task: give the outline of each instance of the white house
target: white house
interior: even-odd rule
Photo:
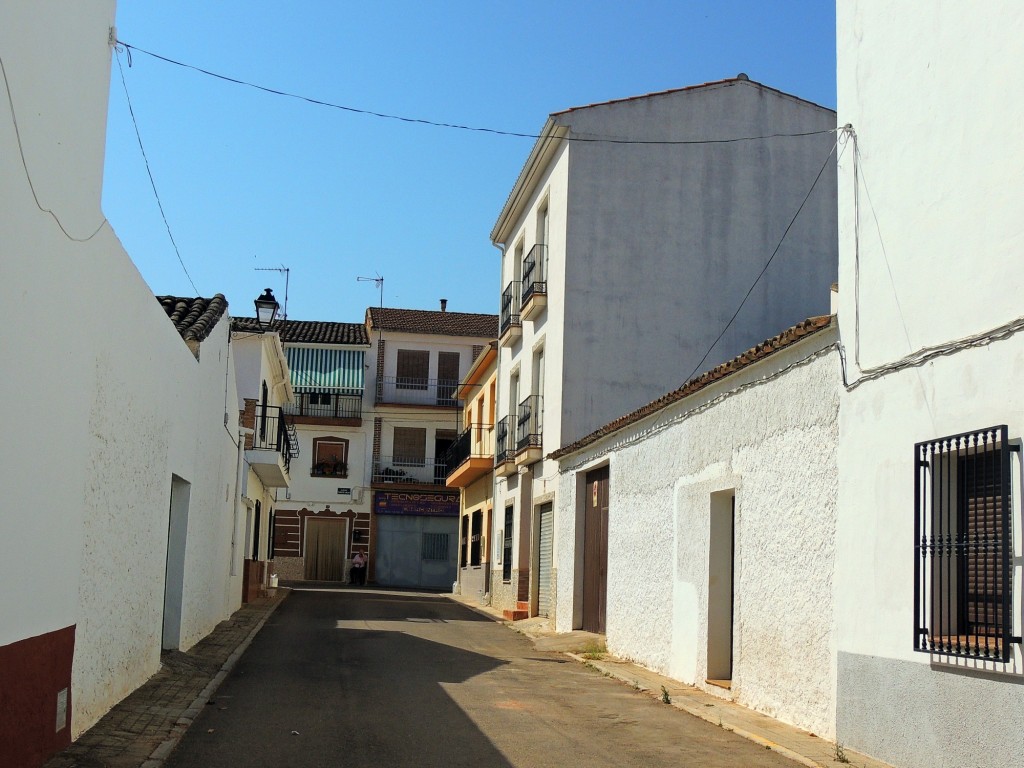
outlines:
[[[495,505],[492,561],[503,565],[491,575],[492,603],[513,618],[549,612],[551,573],[534,543],[550,537],[557,492],[557,464],[544,456],[806,317],[829,312],[829,287],[836,277],[835,114],[830,110],[739,76],[728,80],[571,109],[550,115],[490,234],[502,254]]]
[[[240,582],[231,573],[232,516],[238,461],[237,414],[225,308],[219,298],[199,300],[204,338],[185,341],[140,276],[105,219],[100,206],[114,18],[114,1],[5,3],[0,13],[0,272],[7,318],[0,346],[5,365],[0,391],[7,408],[0,466],[5,508],[0,524],[0,577],[7,586],[0,596],[0,685],[4,704],[0,727],[0,754],[5,765],[40,765],[158,670],[162,647],[187,648],[237,607]]]
[[[552,454],[559,462],[553,542],[541,539],[539,559],[553,563],[552,610],[556,631],[580,629],[605,633],[609,652],[829,738],[834,732],[836,698],[833,581],[835,555],[839,370],[838,335],[835,320],[827,316],[808,319]]]
[[[233,325],[231,341],[236,361],[237,404],[244,433],[244,470],[240,476],[240,496],[246,508],[242,540],[244,558],[242,600],[247,603],[269,584],[274,546],[275,515],[280,492],[291,485],[291,462],[299,453],[299,444],[294,426],[284,409],[295,400],[288,365],[279,332],[272,329],[265,331],[255,323],[240,321]]]
[[[498,319],[496,315],[449,312],[443,299],[440,311],[382,308],[368,308],[365,321],[371,345],[366,362],[373,374],[373,408],[370,485],[374,496],[370,533],[368,578],[381,584],[450,589],[456,579],[459,508],[459,490],[446,487],[448,472],[444,457],[460,432],[461,405],[456,397],[459,384],[479,355],[495,337]]]
[[[846,745],[902,767],[1002,766],[1019,764],[1024,753],[1024,657],[1021,650],[1021,439],[1024,435],[1022,278],[1024,155],[1014,136],[1024,117],[1024,91],[1020,88],[1024,6],[1010,0],[973,4],[943,0],[920,7],[890,0],[843,0],[837,3],[838,124],[853,126],[840,167],[840,326],[845,352],[847,386],[841,400],[836,576],[838,675],[837,738]]]

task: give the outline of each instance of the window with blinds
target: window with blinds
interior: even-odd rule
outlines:
[[[459,382],[460,354],[456,352],[438,352],[438,358],[437,405],[452,405],[455,400],[455,395]]]
[[[396,389],[427,390],[429,381],[429,351],[421,350],[407,350],[399,349],[397,352]]]
[[[395,427],[393,434],[393,462],[395,466],[425,466],[426,428]]]
[[[1012,636],[1012,583],[1011,452],[1019,447],[1009,445],[1007,427],[1003,425],[915,444],[915,650],[932,654],[1002,661],[1009,661],[1011,643],[1020,643],[1020,637]]]

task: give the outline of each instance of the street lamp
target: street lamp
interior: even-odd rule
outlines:
[[[263,294],[255,299],[254,303],[256,308],[257,320],[260,326],[263,331],[269,330],[277,314],[280,305],[275,298],[270,288],[266,288]]]

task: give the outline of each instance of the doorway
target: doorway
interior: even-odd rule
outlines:
[[[720,687],[730,688],[733,673],[734,583],[735,569],[734,564],[735,494],[734,489],[711,494],[710,505],[710,534],[708,579],[707,656],[706,682]]]
[[[551,604],[553,557],[553,504],[549,502],[539,506],[539,539],[537,571],[538,577],[538,608],[537,612],[539,616],[550,617],[551,613]]]
[[[609,488],[610,469],[606,466],[587,473],[585,478],[584,548],[583,565],[583,607],[582,630],[602,634],[606,631]]]
[[[304,576],[305,580],[343,582],[346,578],[346,569],[348,533],[348,519],[331,520],[307,518],[305,522],[304,561]]]
[[[168,650],[178,649],[180,645],[185,568],[185,562],[190,494],[190,483],[172,474],[169,510],[167,545],[165,568],[165,582],[161,648]]]

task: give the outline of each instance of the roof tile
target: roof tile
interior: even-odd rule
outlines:
[[[340,322],[285,320],[275,320],[270,329],[279,333],[283,343],[313,343],[359,345],[369,345],[369,338],[364,324]],[[256,332],[261,329],[256,318],[247,317],[245,318],[233,318],[232,325],[233,330]]]
[[[183,340],[201,342],[207,338],[226,311],[229,304],[223,294],[217,294],[211,298],[193,297],[155,296],[181,336]]]
[[[498,336],[498,315],[486,314],[370,307],[367,312],[368,323],[372,328],[386,331],[474,337],[494,339]]]

